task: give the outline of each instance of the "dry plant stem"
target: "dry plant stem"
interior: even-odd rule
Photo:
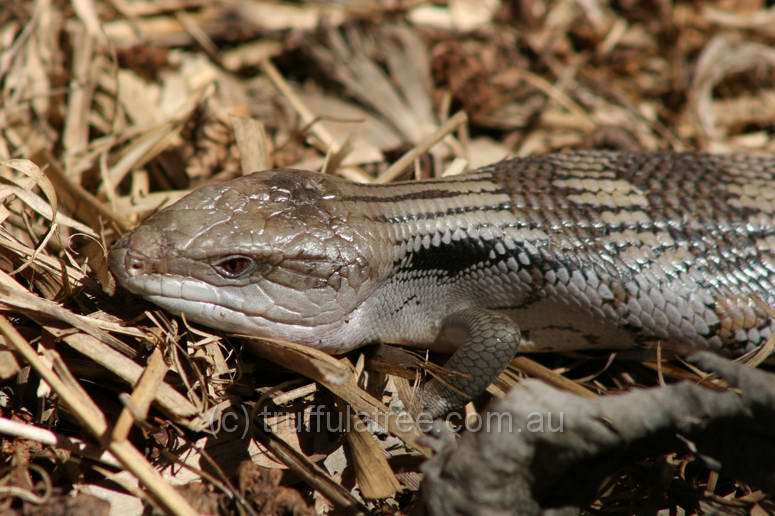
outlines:
[[[57,276],[61,277],[66,275],[71,282],[81,283],[86,276],[79,268],[64,264],[52,257],[44,254],[38,254],[36,257],[35,265],[41,269]],[[10,239],[9,236],[0,233],[0,246],[14,253],[21,258],[30,257],[35,250],[17,241]],[[10,276],[4,271],[0,271],[0,284],[11,284],[20,289],[25,290],[16,281],[9,280]]]
[[[686,370],[664,363],[658,365],[656,361],[644,361],[640,364],[645,367],[656,372],[660,369],[663,377],[673,380],[682,380],[694,382],[698,382],[705,387],[713,390],[722,391],[728,390],[726,386],[709,381],[702,381],[703,378]]]
[[[775,8],[771,8],[750,12],[746,9],[739,13],[733,10],[721,9],[710,6],[706,6],[702,12],[708,20],[720,25],[727,29],[742,29],[759,31],[766,35],[775,35]]]
[[[269,143],[264,124],[257,120],[249,118],[235,117],[231,119],[236,141],[240,156],[242,171],[243,174],[259,171],[266,170],[271,167],[271,158],[269,154]]]
[[[132,360],[107,347],[92,336],[81,333],[77,333],[61,337],[67,345],[114,373],[117,377],[131,385],[138,381],[142,373],[142,368]],[[199,413],[194,405],[184,396],[168,384],[162,383],[154,393],[156,401],[160,407],[174,418],[176,422],[196,431],[200,431],[205,425],[203,421],[196,417]]]
[[[351,413],[346,403],[339,399],[337,403],[340,421],[348,421],[349,423],[345,436],[348,454],[348,462],[352,463],[355,473],[355,477],[363,497],[369,499],[383,499],[391,497],[401,490],[401,484],[396,477],[388,463],[385,453],[377,442],[376,438],[369,430],[365,422],[359,415]],[[362,375],[365,365],[364,353],[360,353],[350,382],[357,384]],[[370,382],[368,393],[382,392],[382,381]]]
[[[520,71],[520,77],[532,86],[546,94],[551,99],[574,115],[578,120],[584,129],[590,131],[596,127],[595,123],[581,106],[580,106],[561,90],[543,78],[527,71]]]
[[[26,489],[18,486],[10,485],[5,485],[5,481],[7,474],[3,479],[3,485],[0,485],[0,496],[18,498],[34,505],[43,505],[49,503],[53,490],[53,486],[51,478],[43,468],[33,463],[31,463],[26,466],[27,471],[22,475],[27,478],[25,484],[30,485],[31,481],[30,472],[34,471],[39,475],[43,485],[41,495],[36,494],[34,491],[39,490],[34,488]]]
[[[314,393],[317,391],[317,386],[314,382],[309,384],[272,396],[273,403],[277,405],[282,405]]]
[[[325,174],[332,174],[338,170],[346,158],[353,149],[353,142],[352,133],[350,133],[342,145],[335,152],[332,148],[327,152],[321,172]]]
[[[356,414],[351,414],[349,418],[350,428],[346,435],[346,441],[354,466],[357,482],[363,496],[370,499],[382,499],[392,497],[401,489],[401,485],[392,470],[382,449],[373,434],[368,431],[364,422]],[[342,411],[342,415],[346,417],[346,411]]]
[[[248,336],[242,336],[250,341],[252,351],[263,358],[280,364],[317,382],[350,405],[356,412],[366,415],[370,420],[375,421],[408,446],[427,456],[431,455],[429,450],[417,444],[417,440],[422,434],[410,420],[402,420],[407,414],[398,416],[387,410],[383,404],[352,381],[352,366],[320,351],[309,347],[282,341],[270,341]]]
[[[719,477],[718,472],[714,471],[709,471],[708,479],[706,488],[706,492],[713,493],[716,489],[717,484]]]
[[[319,142],[318,148],[326,154],[326,165],[323,172],[330,173],[338,169],[352,149],[352,139],[348,138],[343,144],[338,143],[332,134],[320,123],[320,117],[316,116],[293,91],[273,64],[268,59],[261,62],[261,68],[277,89],[289,102],[293,108],[301,118],[304,126],[308,128],[316,137]],[[363,181],[370,178],[358,169],[353,168],[346,172],[351,178]]]
[[[391,379],[395,387],[396,392],[400,401],[403,403],[404,407],[413,407],[416,402],[418,390],[420,384],[419,377],[419,369],[418,374],[412,383],[406,378],[394,376]]]
[[[588,399],[595,399],[598,397],[595,393],[573,381],[565,377],[554,372],[550,369],[524,356],[517,356],[510,365],[532,377],[540,379],[558,388],[571,392]]]
[[[393,181],[400,177],[403,173],[414,161],[417,157],[426,152],[445,137],[467,122],[467,116],[465,112],[458,112],[440,127],[437,131],[423,139],[417,146],[404,155],[391,166],[376,178],[375,183],[382,184],[388,183]]]
[[[93,209],[95,213],[101,215],[114,223],[123,232],[128,231],[130,226],[128,222],[121,216],[112,210],[92,194],[79,185],[71,181],[62,171],[57,164],[56,158],[52,155],[46,155],[43,160],[32,158],[36,162],[44,162],[49,165],[45,170],[46,175],[58,190],[60,189],[67,193],[74,201],[81,202]]]
[[[0,417],[0,434],[33,441],[77,454],[116,468],[121,468],[120,464],[110,452],[102,452],[93,446],[78,439],[57,434],[46,429]]]
[[[31,294],[26,291],[14,288],[9,288],[0,283],[0,307],[8,307],[25,314],[43,326],[53,318],[80,330],[125,356],[136,356],[136,351],[122,341],[104,331],[86,317],[73,313],[54,302]]]
[[[222,64],[218,49],[209,36],[201,27],[194,16],[188,15],[185,11],[181,10],[175,12],[175,17],[181,24],[188,33],[213,62],[221,66]]]
[[[268,59],[261,63],[260,67],[280,93],[287,99],[293,108],[301,118],[304,126],[309,126],[312,132],[322,144],[322,151],[326,153],[329,149],[335,153],[339,150],[339,146],[336,142],[334,138],[322,124],[316,122],[318,118],[292,90],[276,68]]]
[[[95,39],[83,26],[76,26],[72,34],[75,56],[72,67],[72,76],[81,86],[72,89],[68,101],[67,113],[63,135],[63,144],[65,151],[65,165],[67,176],[80,181],[80,172],[73,169],[77,154],[88,147],[89,139],[89,127],[88,118],[95,88],[94,74],[90,72],[94,62]]]
[[[324,470],[288,445],[284,440],[273,434],[256,427],[255,434],[264,446],[292,471],[298,475],[309,485],[321,493],[335,505],[345,510],[349,514],[368,514],[368,510],[343,487],[330,478]]]
[[[64,383],[60,377],[44,363],[40,356],[4,316],[0,316],[0,332],[5,338],[9,346],[17,350],[70,409],[80,421],[116,458],[125,468],[137,477],[164,509],[173,514],[187,515],[196,513],[186,500],[166,482],[144,457],[127,441],[109,440],[108,425],[102,412],[93,413],[89,408],[92,400],[84,400],[78,392]]]
[[[357,412],[378,423],[387,429],[389,433],[400,439],[406,444],[423,455],[430,456],[430,451],[416,442],[422,435],[417,426],[412,421],[406,412],[398,416],[388,411],[381,402],[362,389],[353,384],[337,385],[318,380],[322,385],[349,404]]]
[[[140,378],[137,385],[132,394],[131,400],[135,408],[140,411],[139,415],[145,418],[152,402],[159,387],[162,383],[168,368],[164,362],[162,354],[159,348],[155,348],[148,362],[148,365]],[[126,406],[122,411],[113,429],[113,440],[118,441],[126,440],[134,419],[132,412]]]
[[[660,386],[665,385],[665,381],[662,366],[663,364],[661,343],[658,343],[656,350],[656,358],[657,372],[658,382]]]

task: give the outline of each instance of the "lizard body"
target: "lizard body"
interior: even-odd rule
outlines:
[[[482,391],[518,351],[647,346],[663,341],[681,353],[702,348],[733,356],[761,346],[772,333],[774,324],[763,304],[775,302],[775,158],[732,155],[582,151],[508,160],[456,177],[381,185],[363,185],[311,172],[272,169],[199,189],[151,217],[113,246],[111,268],[125,288],[189,319],[223,330],[286,339],[337,354],[376,341],[411,344],[454,352],[446,367],[468,373],[468,378],[455,382],[456,392],[432,380],[426,388],[428,410],[437,416]]]

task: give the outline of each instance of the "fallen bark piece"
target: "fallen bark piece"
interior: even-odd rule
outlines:
[[[696,366],[716,374],[737,389],[721,392],[686,382],[594,399],[585,399],[535,380],[527,380],[496,402],[483,414],[479,431],[465,433],[459,441],[447,438],[444,443],[433,446],[440,451],[424,465],[423,495],[430,514],[574,514],[594,500],[601,482],[624,465],[646,457],[673,452],[693,451],[711,468],[728,477],[745,481],[771,494],[775,491],[775,375],[707,353],[697,353],[690,359]]]

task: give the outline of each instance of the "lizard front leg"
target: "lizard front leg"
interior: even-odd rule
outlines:
[[[459,341],[458,348],[445,364],[445,368],[456,373],[452,378],[445,382],[435,379],[431,380],[423,387],[419,402],[421,415],[433,419],[443,416],[453,410],[462,408],[467,402],[481,394],[510,363],[518,350],[522,338],[519,330],[511,319],[494,311],[478,308],[468,308],[449,315],[443,320],[440,338],[451,335]]]

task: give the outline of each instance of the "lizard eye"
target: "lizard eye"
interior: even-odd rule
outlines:
[[[253,259],[249,257],[241,255],[230,255],[213,262],[212,265],[216,272],[222,276],[227,278],[234,279],[245,276],[251,273],[256,269],[256,265]]]

